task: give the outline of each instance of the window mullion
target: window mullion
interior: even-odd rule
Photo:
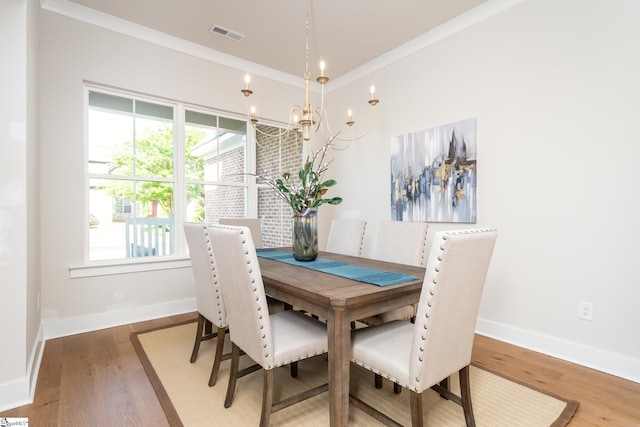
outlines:
[[[258,190],[255,177],[251,175],[247,175],[245,178],[248,190],[247,193],[247,218],[256,218],[258,215]],[[247,172],[252,173],[256,173],[256,132],[254,127],[249,125],[247,121],[247,145],[246,143],[247,151],[246,159],[247,165]]]
[[[176,233],[174,234],[176,247],[175,250],[177,255],[186,255],[186,242],[182,226],[181,226],[186,220],[187,193],[186,188],[187,184],[185,175],[186,171],[185,164],[185,108],[183,104],[178,104],[174,112],[174,177],[175,181],[174,188],[174,217]]]

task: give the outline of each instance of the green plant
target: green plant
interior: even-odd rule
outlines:
[[[337,205],[341,203],[343,199],[339,197],[326,198],[324,197],[329,188],[336,185],[336,181],[332,179],[324,180],[324,175],[330,165],[331,161],[324,163],[324,159],[333,139],[329,139],[322,148],[318,150],[308,157],[302,168],[298,171],[297,176],[288,172],[280,173],[279,177],[274,178],[265,173],[257,177],[275,191],[278,196],[291,206],[294,211],[301,214],[305,213],[309,209],[314,208],[326,203],[333,205]]]
[[[108,164],[116,175],[164,178],[172,178],[174,173],[173,158],[173,125],[162,124],[154,128],[151,128],[135,140],[127,140],[114,147]],[[171,215],[174,209],[173,202],[174,190],[173,185],[165,182],[139,180],[135,188],[129,180],[109,180],[103,181],[100,188],[106,191],[111,197],[134,200],[141,203],[142,214],[146,215],[150,213],[152,203],[156,203],[162,208],[163,215]],[[191,149],[201,142],[204,136],[204,132],[192,129],[187,129],[185,137],[185,174],[188,179],[204,180],[204,158],[189,155]],[[204,202],[197,185],[187,186],[188,199]]]

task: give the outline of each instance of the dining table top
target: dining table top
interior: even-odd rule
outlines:
[[[380,286],[319,271],[285,263],[275,260],[258,257],[263,279],[266,289],[274,285],[290,294],[295,296],[302,300],[307,300],[321,305],[346,308],[353,310],[384,301],[399,295],[413,295],[409,298],[416,304],[419,296],[416,292],[421,289],[425,272],[425,267],[392,263],[369,258],[351,256],[320,251],[317,259],[330,260],[370,268],[403,274],[414,277],[414,279],[391,285]],[[290,253],[292,248],[277,248]],[[382,306],[380,313],[387,310]]]
[[[328,372],[330,423],[331,427],[343,427],[348,425],[349,413],[349,392],[351,356],[351,325],[354,321],[418,302],[426,268],[327,252],[319,252],[318,259],[336,261],[369,268],[413,276],[403,283],[381,286],[335,275],[305,267],[259,256],[258,258],[265,290],[267,294],[296,309],[302,310],[326,320],[328,339]],[[290,253],[292,248],[279,248]]]

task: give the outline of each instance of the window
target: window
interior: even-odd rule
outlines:
[[[302,139],[297,132],[286,132],[282,129],[277,127],[258,124],[256,134],[256,169],[260,174],[264,171],[272,176],[282,172],[293,172],[300,169],[302,158]],[[292,208],[285,203],[270,189],[266,185],[258,186],[257,196],[258,200],[258,215],[262,220],[262,234],[264,247],[283,247],[292,245],[291,237],[292,231],[291,226]]]
[[[242,218],[248,216],[249,199],[248,192],[247,159],[248,149],[247,144],[246,121],[228,118],[191,110],[185,110],[185,133],[187,142],[185,148],[187,212],[186,217],[188,221],[203,221],[210,224],[217,223],[219,219],[225,217]]]
[[[276,126],[259,124],[255,134],[246,119],[180,103],[87,85],[88,188],[89,194],[88,261],[117,261],[167,256],[187,256],[187,251],[181,228],[183,221],[194,221],[215,224],[222,218],[258,217],[262,220],[263,242],[268,247],[291,246],[291,208],[264,185],[256,184],[251,172],[255,170],[276,174],[282,171],[294,171],[300,169],[302,157],[302,140],[296,132],[287,132]]]
[[[249,208],[247,169],[247,122],[176,103],[87,86],[88,100],[87,116],[89,197],[89,261],[117,260],[153,256],[186,255],[186,247],[176,227],[186,221],[203,221],[214,223],[223,216],[246,216]]]

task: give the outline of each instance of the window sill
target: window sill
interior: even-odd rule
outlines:
[[[133,273],[191,267],[190,258],[186,258],[169,258],[161,259],[130,262],[125,263],[121,262],[113,262],[95,263],[87,265],[69,267],[70,279],[102,276],[109,275]]]

